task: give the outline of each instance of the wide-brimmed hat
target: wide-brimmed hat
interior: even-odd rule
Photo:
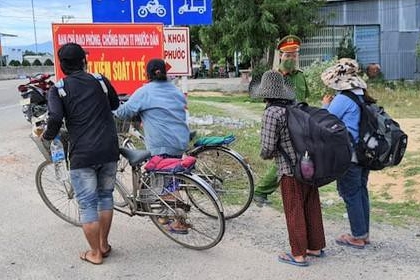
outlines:
[[[251,91],[251,96],[255,98],[268,98],[289,100],[293,101],[297,98],[293,90],[293,87],[289,80],[285,78],[282,74],[277,71],[273,70],[269,70],[264,73],[261,79],[261,83],[252,93]]]
[[[337,64],[327,69],[321,74],[321,78],[324,84],[329,87],[336,90],[348,90],[358,88],[366,89],[367,85],[365,81],[360,77],[358,75],[359,69],[359,65],[355,60],[347,58],[341,58],[337,63]]]

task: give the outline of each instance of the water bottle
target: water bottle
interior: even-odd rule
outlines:
[[[64,148],[59,135],[57,135],[51,143],[50,148],[52,161],[54,164],[55,175],[57,180],[61,181],[65,181],[67,178],[67,172],[65,164],[65,155]]]
[[[300,167],[302,176],[305,180],[309,180],[313,178],[314,172],[314,164],[307,151],[306,151],[302,159],[301,158]]]

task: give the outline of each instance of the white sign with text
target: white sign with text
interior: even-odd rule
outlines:
[[[164,36],[164,58],[167,65],[167,75],[186,76],[191,76],[191,63],[190,46],[189,27],[165,27],[163,32]]]

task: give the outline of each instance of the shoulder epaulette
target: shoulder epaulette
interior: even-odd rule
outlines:
[[[97,73],[90,73],[100,84],[105,94],[108,95],[108,89],[105,83],[101,74]]]
[[[54,84],[58,91],[58,93],[61,98],[66,96],[67,95],[64,89],[64,81],[65,80],[61,79]]]

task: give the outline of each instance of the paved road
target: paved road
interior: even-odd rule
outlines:
[[[0,279],[153,279],[183,280],[196,279],[201,280],[214,279],[245,280],[264,279],[352,279],[419,279],[420,271],[420,240],[414,233],[420,229],[420,225],[410,225],[405,229],[376,225],[372,226],[372,235],[373,245],[365,250],[359,250],[339,247],[333,243],[334,236],[347,228],[347,221],[339,222],[326,221],[327,245],[327,259],[311,259],[311,266],[303,269],[276,263],[276,254],[282,249],[287,249],[287,233],[282,215],[270,208],[259,209],[253,206],[242,216],[227,223],[226,233],[221,243],[207,251],[195,251],[186,249],[174,243],[160,233],[147,218],[135,217],[131,218],[120,213],[116,214],[110,236],[113,252],[102,266],[93,266],[78,259],[79,252],[86,249],[87,245],[81,230],[64,222],[51,213],[43,203],[36,191],[34,180],[36,168],[43,158],[29,138],[30,126],[23,118],[18,103],[19,97],[15,89],[21,80],[0,81],[0,186],[1,192],[0,215]]]

